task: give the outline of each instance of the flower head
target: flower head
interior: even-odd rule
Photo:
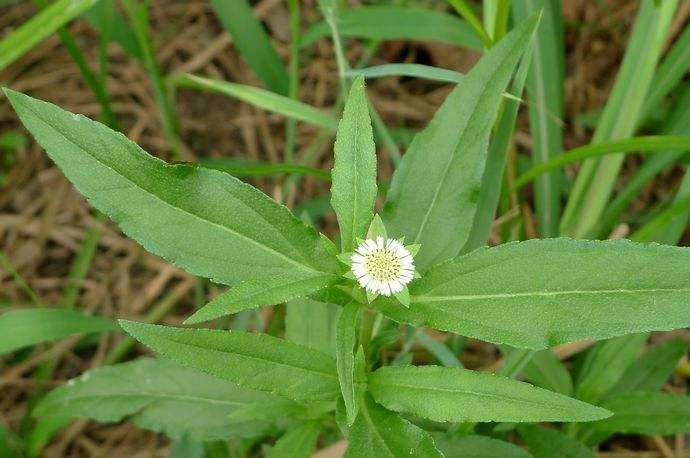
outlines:
[[[351,259],[351,269],[360,286],[370,293],[388,296],[402,292],[408,283],[413,279],[415,267],[412,254],[397,240],[379,236],[374,239],[367,239],[358,246]]]

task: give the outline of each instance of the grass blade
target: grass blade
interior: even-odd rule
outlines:
[[[302,121],[335,131],[338,125],[338,120],[329,114],[311,106],[285,96],[256,87],[207,78],[190,74],[172,75],[168,80],[170,85],[177,88],[188,88],[217,93],[241,100],[259,108],[282,115],[288,118]]]
[[[338,11],[337,22],[338,30],[343,37],[355,37],[379,40],[404,39],[436,41],[477,50],[482,49],[482,44],[470,26],[464,21],[446,13],[429,9],[415,8],[389,5],[391,6],[366,6]],[[302,46],[308,46],[318,39],[327,36],[330,32],[327,22],[319,22],[306,31],[302,38]]]
[[[624,152],[630,153],[635,152],[645,153],[662,152],[666,154],[674,154],[674,150],[685,151],[690,151],[690,136],[672,135],[664,135],[662,136],[651,136],[635,137],[618,140],[612,140],[595,143],[573,149],[550,159],[545,163],[533,167],[517,178],[513,185],[513,189],[518,189],[530,182],[539,175],[575,162],[584,159],[594,158]]]
[[[461,73],[451,70],[421,64],[399,63],[395,63],[357,69],[347,70],[346,75],[350,77],[363,76],[368,79],[385,77],[390,76],[406,76],[453,83],[457,83],[461,81],[463,77]]]
[[[593,143],[629,137],[636,130],[642,115],[642,107],[654,75],[654,71],[675,12],[678,0],[669,0],[661,2],[654,0],[644,0],[642,4],[616,81],[592,140]],[[623,155],[617,154],[600,160],[594,159],[585,162],[579,173],[564,213],[561,225],[561,233],[578,238],[586,235],[597,223],[608,202],[624,157]]]
[[[560,0],[513,0],[512,9],[515,19],[522,20],[537,11],[543,11],[543,18],[536,33],[531,68],[528,76],[526,89],[530,102],[528,106],[530,127],[533,143],[532,164],[540,164],[546,162],[552,157],[560,153],[562,148],[562,128],[560,119],[563,114],[564,58],[565,50],[563,32],[563,21]],[[560,207],[562,173],[559,169],[540,176],[535,180],[534,195],[539,233],[543,238],[558,236]]]
[[[331,174],[327,171],[310,167],[293,164],[274,164],[227,158],[205,158],[199,159],[196,163],[203,167],[211,169],[223,171],[237,177],[260,177],[293,174],[309,176],[326,181],[331,181]]]
[[[60,28],[93,6],[99,0],[59,0],[38,13],[8,36],[0,41],[0,71],[32,49],[39,43],[54,33]]]
[[[247,0],[211,0],[211,4],[216,14],[225,28],[233,38],[235,46],[243,57],[268,89],[276,93],[287,96],[289,91],[289,78],[285,65],[273,46],[268,35],[261,24],[254,15],[252,8]]]

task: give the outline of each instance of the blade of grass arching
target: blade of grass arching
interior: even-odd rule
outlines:
[[[47,37],[94,5],[99,0],[59,0],[38,13],[5,38],[0,41],[0,70],[1,70],[33,48]]]
[[[516,21],[520,21],[537,11],[543,10],[543,17],[536,34],[531,66],[526,85],[526,89],[530,102],[528,107],[531,137],[533,141],[532,162],[537,164],[546,162],[551,157],[561,152],[562,146],[562,128],[560,119],[563,114],[564,58],[563,20],[560,0],[512,0],[512,10]],[[553,237],[558,236],[562,174],[560,169],[537,177],[534,185],[535,203],[539,232],[542,237]]]
[[[531,181],[541,174],[582,160],[601,157],[614,154],[622,154],[636,152],[648,154],[652,153],[669,154],[674,154],[674,150],[683,151],[690,151],[690,135],[661,135],[657,136],[649,136],[635,137],[618,140],[605,141],[575,148],[552,158],[547,162],[533,167],[518,177],[513,185],[513,189],[518,189]]]
[[[396,168],[399,163],[402,156],[400,151],[394,139],[385,123],[371,101],[369,103],[370,109],[370,113],[375,133],[376,139],[381,141],[389,155],[392,162]]]
[[[687,73],[690,66],[690,25],[688,25],[664,58],[655,74],[646,99],[642,109],[642,119],[648,118],[659,106],[663,100],[677,85]]]
[[[517,115],[520,104],[519,99],[523,91],[532,59],[530,54],[533,52],[534,42],[528,47],[516,72],[510,91],[518,100],[511,98],[504,99],[504,107],[495,126],[493,138],[490,144],[478,199],[478,206],[468,238],[460,253],[463,254],[485,245],[490,236],[493,223],[500,199],[503,180],[505,173],[508,153],[513,135]]]
[[[510,8],[511,0],[483,0],[483,20],[484,28],[494,43],[500,41],[507,32],[508,20],[510,13]]]
[[[67,282],[62,292],[62,297],[60,303],[60,307],[72,309],[75,306],[82,283],[87,274],[100,240],[101,236],[101,230],[97,228],[91,228],[87,230],[82,245],[71,266]],[[98,218],[99,223],[106,221],[105,216],[99,213]]]
[[[289,89],[289,76],[286,70],[285,65],[273,46],[268,35],[259,21],[255,16],[252,8],[247,0],[211,0],[211,5],[223,26],[233,38],[235,47],[268,89],[282,95],[288,95]]]
[[[94,94],[101,107],[101,117],[104,123],[115,130],[119,130],[117,120],[111,106],[109,94],[101,79],[97,78],[87,63],[84,55],[80,49],[75,39],[66,27],[60,27],[57,31],[61,41],[68,51],[74,61],[86,83]],[[34,0],[34,3],[44,11],[48,6],[47,0]]]
[[[223,171],[237,177],[260,177],[293,174],[311,176],[321,180],[330,181],[331,177],[328,171],[300,165],[285,163],[279,164],[255,162],[228,158],[202,158],[197,160],[198,164],[203,167]]]
[[[634,241],[644,241],[652,239],[658,235],[666,240],[680,237],[687,226],[690,209],[690,181],[687,171],[682,184],[672,204],[668,208],[658,214],[629,238]]]
[[[471,6],[467,4],[464,0],[448,0],[448,1],[458,13],[462,17],[463,17],[472,28],[480,39],[486,48],[490,48],[493,44],[492,38],[489,35],[480,21],[475,14]]]
[[[339,11],[337,18],[338,29],[343,37],[354,37],[378,40],[403,39],[434,41],[450,44],[476,50],[482,50],[482,43],[473,30],[466,22],[452,15],[443,12],[430,9],[389,5],[378,5],[374,6],[365,6]],[[319,39],[329,35],[330,31],[329,25],[324,21],[311,26],[304,34],[302,38],[301,46],[307,46]]]
[[[155,59],[154,51],[150,40],[149,25],[148,2],[141,3],[140,0],[121,0],[125,9],[142,54],[143,63],[151,81],[156,102],[160,111],[165,134],[175,160],[182,159],[181,144],[178,133],[178,122],[158,65]]]
[[[268,111],[280,114],[288,118],[295,119],[326,128],[332,131],[337,130],[338,120],[331,115],[311,106],[290,98],[256,87],[207,78],[189,74],[181,74],[168,77],[168,84],[173,88],[188,88],[217,93],[232,97]]]
[[[420,64],[386,64],[382,65],[350,70],[345,74],[350,78],[362,75],[368,79],[390,76],[405,76],[421,78],[438,81],[454,83],[459,83],[463,76],[461,73],[451,70]]]
[[[620,217],[639,194],[642,189],[654,176],[686,157],[686,151],[678,150],[664,152],[654,155],[645,161],[639,169],[628,181],[612,202],[608,206],[602,216],[594,234],[605,237],[619,221]],[[665,122],[663,132],[672,135],[690,135],[690,124],[688,120],[690,116],[690,85],[680,94],[671,114]]]
[[[643,103],[649,89],[660,54],[677,6],[678,0],[668,0],[661,2],[653,0],[643,0],[621,67],[612,91],[591,142],[596,143],[606,140],[624,138],[634,134],[641,117]],[[579,173],[564,213],[561,225],[561,232],[566,236],[581,237],[588,233],[596,224],[609,200],[623,160],[623,155],[613,155],[604,159],[585,161]]]

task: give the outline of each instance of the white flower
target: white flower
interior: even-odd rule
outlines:
[[[352,257],[352,271],[360,286],[364,288],[371,293],[387,296],[401,292],[413,278],[415,268],[412,254],[396,239],[385,239],[379,235],[375,240],[369,238],[359,245]]]

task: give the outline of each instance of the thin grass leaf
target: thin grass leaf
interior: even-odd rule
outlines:
[[[266,458],[311,458],[316,447],[316,443],[320,430],[320,424],[317,422],[309,422],[294,428],[286,432],[266,454]]]
[[[477,50],[482,49],[482,44],[472,29],[466,22],[446,13],[429,9],[387,5],[376,5],[346,9],[338,12],[337,21],[338,30],[343,37],[355,37],[379,40],[404,39],[436,41]],[[302,46],[307,46],[330,33],[329,25],[325,22],[319,22],[308,29],[302,37]]]
[[[211,5],[223,26],[233,38],[234,45],[242,56],[269,90],[287,97],[289,89],[289,77],[284,63],[274,48],[266,31],[255,16],[250,3],[246,0],[234,0],[230,2],[223,0],[211,0]]]
[[[403,63],[393,63],[357,69],[351,69],[346,72],[347,77],[363,76],[368,79],[380,78],[390,76],[404,76],[421,78],[438,81],[453,83],[459,83],[463,78],[463,74],[455,71],[442,68],[419,64]]]
[[[0,355],[8,353],[24,347],[60,339],[74,334],[104,332],[118,329],[113,321],[100,317],[87,315],[71,310],[47,308],[33,308],[31,309],[12,310],[4,312],[0,315]]]
[[[114,4],[115,0],[100,0],[84,14],[84,18],[95,28],[102,34],[107,31],[111,40],[117,42],[127,54],[143,62],[143,56],[142,51],[131,27],[124,17],[115,9]]]
[[[462,367],[462,365],[455,353],[442,342],[435,339],[426,334],[422,329],[416,335],[416,340],[440,362],[443,366],[450,367]]]
[[[5,38],[0,41],[0,71],[35,47],[39,43],[54,33],[60,28],[80,15],[93,6],[99,0],[58,0],[38,13]]]
[[[573,394],[573,383],[570,374],[567,369],[558,357],[550,350],[550,349],[546,349],[535,353],[530,361],[525,366],[523,370],[526,377],[529,381],[537,386],[569,396]]]
[[[277,276],[298,280],[312,277],[315,271],[333,272],[338,269],[337,261],[325,251],[315,231],[303,224],[282,207],[254,188],[224,173],[203,168],[184,165],[169,165],[150,156],[122,135],[84,117],[66,112],[53,105],[7,90],[7,95],[24,124],[77,188],[89,198],[92,204],[119,223],[125,233],[142,243],[144,247],[197,275],[214,279],[218,283],[228,284]]]
[[[299,120],[335,131],[339,121],[327,113],[311,106],[279,94],[255,87],[187,74],[179,74],[169,77],[168,82],[173,86],[179,88],[188,88],[222,94],[245,102],[270,112],[276,113],[291,119]]]
[[[121,327],[139,341],[164,356],[181,364],[232,382],[240,386],[273,393],[297,401],[328,401],[336,399],[339,392],[334,359],[312,349],[264,334],[204,329],[188,329],[146,324],[120,320]]]
[[[617,78],[593,137],[592,143],[629,137],[634,133],[641,119],[644,101],[653,78],[655,68],[675,12],[678,0],[670,0],[659,2],[655,0],[644,0],[641,5],[625,55]],[[624,158],[620,153],[601,159],[591,159],[585,162],[579,173],[562,218],[561,227],[562,234],[578,238],[584,236],[596,225],[608,202]]]
[[[678,361],[690,350],[690,342],[678,339],[674,339],[656,345],[647,351],[644,355],[629,366],[611,392],[614,395],[630,392],[640,391],[653,392],[661,390],[668,380],[674,374]]]
[[[386,316],[398,322],[433,328],[519,348],[539,349],[586,338],[602,339],[637,332],[685,327],[690,324],[690,249],[657,245],[642,245],[625,240],[605,241],[578,241],[567,239],[548,239],[505,244],[497,247],[480,249],[435,267],[410,285],[411,304],[409,308],[401,307],[391,299],[379,298],[371,305]],[[661,306],[663,314],[657,313]]]
[[[686,165],[683,179],[669,207],[655,219],[651,220],[631,237],[637,240],[652,240],[660,243],[672,245],[678,244],[686,230],[690,219],[690,170]]]
[[[368,103],[366,97],[363,77],[359,77],[352,84],[339,126],[334,149],[334,164],[332,172],[331,205],[336,213],[340,232],[342,252],[350,252],[354,250],[357,238],[364,238],[371,222],[377,193],[376,173],[377,163]]]
[[[433,366],[414,366],[400,367],[387,366],[378,369],[369,375],[369,390],[376,401],[391,410],[408,413],[435,421],[463,422],[468,421],[484,422],[493,421],[521,422],[544,421],[590,421],[608,417],[611,413],[598,407],[511,379],[477,371]]]
[[[219,157],[198,159],[196,163],[203,167],[222,171],[230,174],[236,177],[256,177],[277,176],[289,174],[294,174],[314,177],[320,180],[331,181],[331,176],[328,171],[300,165],[283,163],[275,164],[249,161],[239,159]]]
[[[512,0],[512,10],[516,20],[521,20],[538,11],[543,11],[543,17],[536,34],[533,47],[531,68],[528,76],[526,89],[530,102],[528,106],[530,127],[533,144],[532,155],[533,164],[545,163],[552,157],[560,153],[562,149],[562,128],[560,119],[563,115],[564,59],[565,50],[563,33],[563,20],[560,0]],[[539,176],[535,181],[534,194],[539,233],[543,238],[558,236],[562,177],[562,171],[555,170],[550,173]]]
[[[493,43],[492,39],[484,28],[481,22],[477,17],[472,9],[472,7],[463,0],[448,0],[448,1],[458,13],[462,17],[463,17],[472,28],[487,49],[492,47]]]
[[[527,47],[539,18],[535,16],[519,25],[503,40],[484,56],[447,97],[445,101],[425,130],[417,135],[404,156],[393,177],[383,216],[390,234],[395,237],[405,236],[407,243],[421,243],[421,249],[415,260],[416,267],[422,272],[437,263],[457,255],[469,237],[477,206],[492,125],[497,115],[501,97],[522,54]]]
[[[641,153],[664,152],[671,154],[675,151],[690,151],[690,136],[680,135],[660,135],[654,136],[633,137],[625,139],[604,141],[599,143],[594,143],[573,149],[553,157],[546,162],[533,167],[518,177],[513,184],[513,189],[518,189],[530,182],[539,175],[578,161],[583,159],[594,158],[622,152],[632,153],[636,152]]]

